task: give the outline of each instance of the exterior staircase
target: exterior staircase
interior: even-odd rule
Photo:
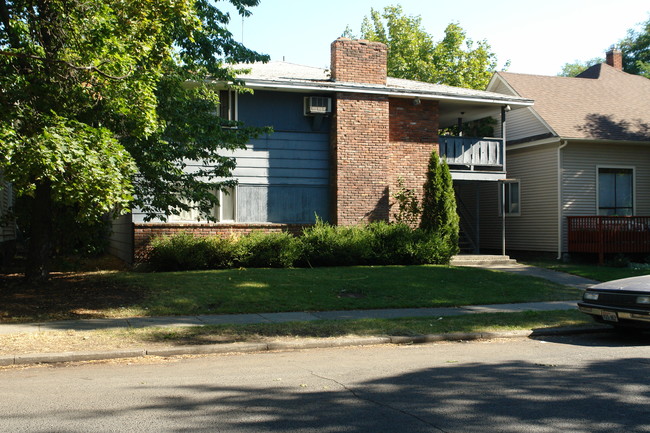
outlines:
[[[517,264],[516,260],[512,259],[506,255],[491,255],[469,254],[460,254],[453,257],[450,262],[450,265],[455,266],[480,267],[489,266],[500,266]]]

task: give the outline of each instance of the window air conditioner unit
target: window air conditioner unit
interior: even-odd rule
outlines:
[[[326,115],[331,113],[331,98],[327,97],[314,96],[304,97],[304,114],[307,116],[322,115]]]

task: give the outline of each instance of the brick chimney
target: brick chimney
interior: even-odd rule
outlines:
[[[385,85],[387,76],[387,48],[385,44],[378,42],[372,42],[365,40],[353,40],[341,37],[334,41],[331,46],[331,80],[347,82]]]
[[[623,70],[622,53],[619,49],[611,48],[606,54],[606,64],[618,70]]]

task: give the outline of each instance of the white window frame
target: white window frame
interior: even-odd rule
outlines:
[[[222,92],[228,92],[228,110],[226,119],[232,121],[238,121],[238,92],[230,89],[224,89],[219,91],[219,101],[217,109],[217,113],[220,118],[222,113],[221,108],[222,104],[221,100],[221,96]]]
[[[636,205],[637,201],[636,192],[637,191],[636,184],[636,166],[614,165],[596,165],[596,192],[595,215],[600,216],[600,169],[611,169],[632,170],[632,215],[636,215]]]
[[[218,196],[219,204],[214,207],[211,214],[217,219],[217,223],[233,223],[237,221],[237,186],[233,186],[232,189],[231,194],[227,194],[221,190],[213,191]],[[169,222],[180,223],[210,223],[205,219],[200,219],[184,217],[182,212],[181,215],[171,215],[167,218]],[[224,219],[223,214],[223,204],[225,200],[232,200],[233,218],[231,219]]]
[[[503,209],[504,205],[503,200],[503,192],[505,188],[508,199],[505,204],[505,217],[516,217],[521,216],[521,180],[517,179],[499,185],[498,202],[498,215],[503,217]],[[517,184],[517,194],[518,212],[511,212],[512,206],[512,195],[510,185]]]

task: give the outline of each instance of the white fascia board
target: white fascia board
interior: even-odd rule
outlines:
[[[531,141],[532,142],[521,143],[513,145],[507,145],[506,151],[523,149],[526,148],[540,146],[549,144],[558,143],[563,139],[557,136],[553,136],[555,137],[550,137],[539,140]]]
[[[486,181],[498,181],[502,180],[506,177],[506,173],[502,172],[491,172],[469,171],[458,171],[450,170],[451,175],[453,180]]]
[[[359,93],[390,96],[404,98],[416,98],[436,100],[465,101],[464,102],[484,103],[488,105],[508,105],[520,107],[528,107],[534,105],[532,100],[521,99],[517,100],[505,95],[503,99],[486,98],[478,97],[454,95],[448,95],[431,92],[402,91],[386,87],[381,88],[373,87],[359,87],[347,85],[334,84],[327,86],[316,84],[294,83],[282,83],[252,80],[245,81],[244,86],[256,90],[278,90],[301,91],[315,91],[337,93]]]

